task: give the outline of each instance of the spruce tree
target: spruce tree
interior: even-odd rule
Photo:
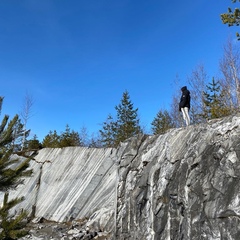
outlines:
[[[117,127],[116,122],[111,115],[112,114],[109,114],[106,121],[103,124],[102,130],[99,130],[100,134],[100,136],[103,148],[104,147],[111,147],[115,146],[116,136]]]
[[[152,130],[153,134],[162,134],[166,133],[169,129],[174,127],[173,121],[168,111],[164,110],[165,111],[160,110],[157,114],[157,115],[154,119],[151,124],[152,126]]]
[[[117,112],[117,118],[116,127],[117,129],[116,134],[115,145],[117,145],[121,142],[140,133],[142,131],[139,124],[138,109],[137,107],[135,110],[132,101],[131,103],[130,96],[128,92],[129,91],[125,91],[122,96],[122,98],[120,104],[115,107],[115,108]]]
[[[207,91],[204,91],[203,94],[204,98],[203,101],[205,106],[204,110],[203,115],[206,119],[212,119],[226,116],[230,114],[231,113],[230,109],[226,106],[223,100],[224,99],[223,94],[224,96],[224,91],[221,90],[221,87],[219,81],[215,81],[215,80],[213,77],[211,82],[205,87],[207,87]]]
[[[142,133],[142,130],[139,124],[138,109],[138,108],[135,109],[130,99],[130,95],[129,95],[128,91],[125,91],[122,96],[122,98],[119,105],[115,106],[116,114],[116,120],[109,114],[107,119],[103,124],[103,128],[98,132],[100,132],[101,140],[103,144],[103,146],[108,147],[116,147],[120,144],[119,143],[129,138],[134,136],[139,133]]]

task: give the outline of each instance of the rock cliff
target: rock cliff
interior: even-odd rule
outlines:
[[[182,239],[187,240],[212,239],[235,240],[240,239],[240,117],[236,116],[210,122],[204,125],[193,125],[186,128],[170,130],[167,134],[158,136],[140,137],[127,141],[118,149],[117,156],[119,163],[118,173],[119,177],[118,184],[116,219],[116,239],[150,239],[163,240]]]
[[[222,119],[210,121],[206,124],[192,125],[186,128],[172,129],[163,135],[152,136],[140,135],[124,142],[116,149],[65,148],[61,149],[41,149],[30,166],[34,169],[34,176],[26,181],[12,196],[25,196],[27,200],[20,206],[34,212],[35,217],[41,217],[59,222],[75,219],[87,219],[87,225],[97,231],[103,231],[110,232],[110,237],[104,239],[145,240],[197,240],[202,239],[211,240],[238,240],[240,235],[240,114]]]

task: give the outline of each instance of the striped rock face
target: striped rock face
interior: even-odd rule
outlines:
[[[79,147],[67,147],[65,148],[47,148],[41,149],[31,162],[30,167],[34,172],[33,177],[25,179],[24,185],[20,185],[16,191],[11,193],[11,197],[25,196],[25,201],[16,206],[18,209],[23,208],[34,215],[37,218],[44,218],[52,221],[61,222],[69,221],[75,219],[81,219],[90,218],[94,212],[95,218],[99,217],[99,213],[101,213],[101,226],[98,227],[110,230],[114,226],[113,221],[108,222],[114,215],[115,198],[117,173],[117,167],[114,160],[116,150],[108,148],[99,149]]]

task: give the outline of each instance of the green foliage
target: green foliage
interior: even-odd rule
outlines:
[[[51,130],[43,140],[42,145],[44,147],[52,148],[56,148],[59,147],[60,136],[57,133],[55,129],[53,132]]]
[[[102,130],[99,131],[101,136],[102,145],[105,147],[111,147],[115,145],[116,137],[117,125],[116,121],[114,121],[112,116],[109,114],[106,121],[103,124]]]
[[[120,104],[115,107],[116,111],[116,119],[115,121],[111,115],[108,116],[107,121],[104,122],[102,130],[98,131],[100,132],[102,142],[105,147],[116,147],[120,144],[119,143],[142,132],[141,127],[140,129],[138,114],[138,108],[134,109],[133,104],[130,99],[130,95],[129,95],[128,91],[125,91],[122,96],[122,98]]]
[[[18,115],[16,115],[13,120],[14,121],[14,125],[12,127],[12,141],[8,144],[12,144],[10,145],[14,146],[14,150],[15,152],[20,151],[24,148],[22,147],[26,147],[27,146],[23,146],[23,138],[27,138],[29,136],[30,130],[24,130],[24,126],[21,122]]]
[[[28,140],[27,143],[27,150],[37,150],[42,148],[42,145],[37,138],[36,134],[35,136],[34,134],[33,139]]]
[[[213,77],[212,79],[212,82],[207,85],[207,91],[203,93],[204,98],[203,101],[205,106],[203,116],[207,119],[212,119],[226,116],[230,114],[231,113],[230,109],[226,106],[224,104],[223,99],[224,91],[221,90],[221,87],[219,81],[215,81]]]
[[[60,134],[62,135],[58,135],[55,129],[53,132],[51,130],[48,135],[43,139],[42,145],[43,147],[54,148],[58,148],[72,146],[82,146],[84,145],[80,137],[79,133],[72,130],[72,132],[68,125],[66,125],[66,127],[65,131]]]
[[[62,133],[59,139],[59,145],[60,147],[77,146],[83,146],[83,142],[82,144],[81,139],[78,132],[75,132],[73,129],[72,132],[68,125],[66,125],[66,127],[65,132]]]
[[[153,134],[162,134],[166,133],[169,129],[174,127],[174,124],[172,119],[168,111],[164,110],[165,111],[160,110],[157,114],[157,115],[154,119],[151,124],[152,126],[152,130]]]
[[[126,90],[123,94],[120,104],[117,106],[115,108],[117,112],[117,120],[116,124],[117,128],[116,135],[116,143],[117,145],[121,142],[141,132],[141,129],[139,125],[138,110],[138,108],[134,109],[133,104],[130,99],[130,95]]]
[[[17,239],[27,233],[21,229],[25,226],[22,221],[26,216],[26,212],[22,212],[17,216],[10,216],[9,210],[23,200],[23,198],[18,198],[8,201],[8,191],[16,188],[20,184],[24,182],[24,177],[28,177],[32,175],[32,170],[28,169],[30,159],[23,160],[17,159],[15,156],[13,159],[13,153],[19,148],[14,144],[17,144],[19,138],[21,138],[23,132],[22,129],[22,125],[17,114],[8,124],[9,116],[5,115],[0,126],[0,191],[5,192],[3,205],[0,209],[0,229],[0,239]]]
[[[2,105],[4,97],[0,96],[0,112],[1,114]]]
[[[234,12],[229,6],[227,14],[226,12],[220,15],[222,20],[223,24],[228,24],[229,27],[234,26],[239,26],[240,20],[240,10],[239,8],[235,8]],[[236,33],[236,34],[238,38],[238,40],[240,40],[240,36],[239,33]],[[232,0],[232,3],[236,3],[237,1],[237,0]],[[238,2],[240,2],[240,0],[238,0]]]
[[[32,173],[32,171],[27,169],[29,167],[29,163],[30,159],[28,159],[20,163],[18,159],[12,159],[11,156],[12,155],[15,148],[13,144],[14,140],[13,134],[15,125],[18,121],[18,115],[16,115],[9,123],[7,127],[8,117],[9,116],[5,116],[0,127],[0,183],[0,191],[5,191],[9,189],[16,188],[17,185],[22,183],[23,182],[22,178],[30,176]],[[10,167],[14,165],[16,167]]]
[[[27,220],[27,212],[23,211],[16,216],[11,216],[10,211],[10,209],[14,207],[18,204],[24,200],[24,198],[16,198],[12,200],[8,201],[8,198],[9,194],[7,191],[4,195],[3,205],[0,209],[0,214],[1,222],[0,227],[1,225],[2,230],[0,234],[0,238],[1,240],[5,240],[20,239],[18,238],[25,236],[28,232],[23,228],[25,227],[27,223],[26,218]]]

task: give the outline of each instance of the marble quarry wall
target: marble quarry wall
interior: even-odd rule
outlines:
[[[165,134],[152,136],[140,135],[125,141],[116,149],[109,148],[103,149],[76,147],[59,148],[53,149],[47,148],[40,150],[31,163],[31,167],[34,171],[33,177],[25,180],[25,184],[19,187],[11,196],[25,196],[25,201],[17,208],[24,208],[38,217],[60,222],[76,219],[88,218],[90,226],[111,232],[111,239],[134,240],[134,239],[151,240],[189,239],[194,240],[204,239],[208,240],[227,239],[239,239],[240,233],[240,115],[237,115],[210,121],[205,124],[192,125],[184,128],[172,129]]]

